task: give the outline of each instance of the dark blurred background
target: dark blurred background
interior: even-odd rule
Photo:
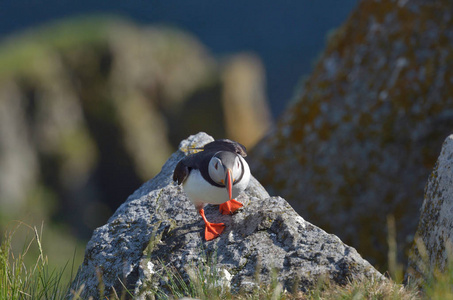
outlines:
[[[17,220],[32,224],[45,223],[44,242],[56,262],[69,260],[76,246],[81,250],[95,227],[101,226],[122,202],[140,185],[154,176],[182,138],[203,130],[217,138],[227,137],[238,140],[250,148],[266,133],[294,96],[304,77],[308,75],[324,47],[328,34],[346,20],[358,0],[294,1],[134,1],[1,0],[0,5],[0,228],[2,232]]]
[[[314,61],[325,44],[326,36],[330,30],[334,29],[344,21],[358,0],[337,1],[333,0],[319,1],[304,0],[300,1],[283,1],[279,2],[254,0],[245,2],[236,0],[230,1],[208,1],[204,0],[188,1],[146,1],[142,0],[122,1],[100,1],[22,0],[18,1],[4,0],[0,2],[0,37],[4,38],[58,19],[71,18],[75,16],[106,14],[114,15],[126,18],[140,26],[157,25],[165,25],[182,30],[191,35],[207,48],[209,52],[217,58],[245,51],[255,53],[262,61],[266,71],[266,91],[274,118],[281,113],[286,103],[293,95],[295,87],[302,77],[308,74]]]

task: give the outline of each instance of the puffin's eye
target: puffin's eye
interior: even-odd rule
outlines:
[[[215,164],[215,168],[217,171],[218,167],[218,162],[216,162]]]

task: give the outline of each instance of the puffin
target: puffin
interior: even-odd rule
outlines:
[[[205,240],[208,241],[218,237],[223,231],[225,227],[224,223],[210,223],[206,218],[204,208],[205,204],[209,204],[220,205],[219,209],[222,214],[232,214],[238,210],[243,204],[234,199],[247,188],[251,176],[250,169],[244,158],[247,156],[246,149],[242,144],[228,139],[219,139],[207,144],[201,148],[192,148],[202,150],[202,151],[187,156],[177,163],[173,175],[173,179],[178,185],[182,184],[184,191],[195,207],[201,216],[205,224]]]

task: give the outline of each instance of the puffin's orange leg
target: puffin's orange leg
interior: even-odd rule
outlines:
[[[223,232],[225,225],[222,223],[212,223],[208,222],[205,216],[204,209],[200,209],[199,212],[203,219],[205,223],[205,237],[206,241],[212,240],[213,239],[217,237]]]
[[[223,214],[232,214],[236,211],[241,207],[243,206],[243,204],[233,199],[224,203],[219,206],[219,211]]]

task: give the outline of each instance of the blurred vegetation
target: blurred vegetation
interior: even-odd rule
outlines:
[[[6,231],[0,246],[0,299],[63,299],[66,295],[72,278],[72,274],[75,274],[77,266],[81,261],[77,259],[75,251],[72,261],[69,259],[65,262],[61,262],[56,250],[52,251],[45,251],[43,247],[43,228],[31,227],[23,223],[15,227],[10,231]],[[20,238],[25,232],[27,237],[23,240]],[[54,247],[60,249],[65,252],[64,245],[62,245],[63,249],[59,247]],[[19,243],[24,243],[21,245],[16,245]]]
[[[84,44],[91,43],[95,43],[99,44],[107,40],[106,34],[113,21],[118,22],[122,20],[107,16],[93,16],[91,17],[81,17],[73,19],[65,20],[43,25],[36,29],[14,35],[3,40],[0,47],[0,78],[3,79],[10,76],[25,75],[29,75],[35,72],[41,72],[38,67],[45,67],[45,63],[40,64],[40,61],[48,55],[50,51],[54,50],[61,51],[67,51]]]

